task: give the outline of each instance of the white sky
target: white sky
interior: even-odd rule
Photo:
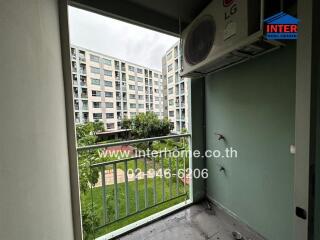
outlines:
[[[134,25],[123,22],[96,14],[75,8],[69,6],[69,19],[70,39],[71,43],[88,49],[141,65],[154,69],[161,70],[162,66],[161,60],[166,51],[175,43],[178,41],[178,38]]]

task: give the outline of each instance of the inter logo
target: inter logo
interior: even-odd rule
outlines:
[[[281,12],[277,14],[264,20],[265,26],[265,38],[268,40],[296,40],[298,37],[298,25],[300,21],[300,20],[294,17],[283,12]]]

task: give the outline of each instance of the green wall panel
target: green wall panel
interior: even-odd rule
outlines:
[[[208,158],[206,164],[209,170],[209,177],[207,181],[207,195],[237,216],[241,220],[268,239],[275,240],[291,240],[293,232],[293,183],[294,157],[290,152],[290,145],[294,143],[295,75],[295,44],[286,47],[223,71],[206,76],[206,139],[207,149],[216,149],[224,151],[225,147],[232,147],[238,151],[238,158]],[[219,141],[215,133],[221,133],[226,137],[226,141]],[[220,170],[221,166],[225,168],[225,172]]]

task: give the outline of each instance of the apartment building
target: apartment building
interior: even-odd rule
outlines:
[[[188,129],[189,123],[189,117],[188,117],[190,109],[188,102],[189,102],[189,96],[190,78],[181,78],[179,73],[181,65],[181,55],[180,42],[178,41],[168,50],[162,60],[163,85],[164,93],[164,116],[167,116],[174,127],[173,131],[180,132],[184,129]]]
[[[121,120],[125,117],[131,118],[138,113],[144,113],[150,111],[154,112],[162,119],[164,115],[163,88],[162,72],[132,63],[73,45],[71,48],[72,72],[74,101],[75,119],[76,123],[84,123],[90,121],[102,121],[105,125],[106,129],[113,130],[121,128]]]

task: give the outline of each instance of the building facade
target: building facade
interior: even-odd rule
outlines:
[[[167,116],[174,127],[173,131],[179,133],[185,129],[188,129],[189,123],[189,113],[190,109],[189,104],[189,98],[190,78],[181,78],[179,73],[181,68],[181,53],[180,42],[177,42],[168,50],[162,60],[163,85],[164,93],[164,116]]]
[[[107,130],[121,129],[121,120],[125,117],[131,118],[138,113],[143,113],[151,111],[157,114],[162,119],[164,115],[164,104],[163,87],[162,72],[157,70],[147,68],[142,66],[109,56],[76,46],[71,46],[72,73],[75,115],[75,119],[76,123],[81,123],[99,121],[104,123]]]

